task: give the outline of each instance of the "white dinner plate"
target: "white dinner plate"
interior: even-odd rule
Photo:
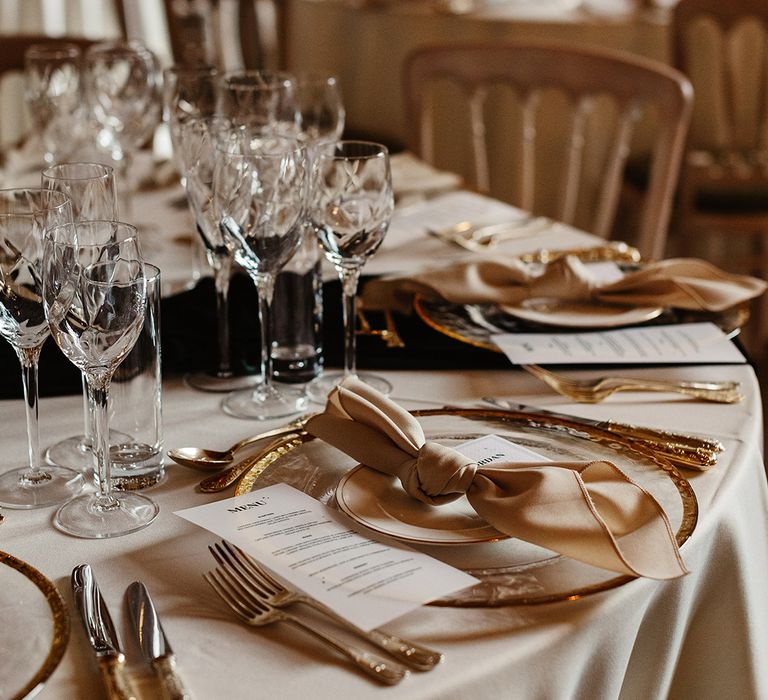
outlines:
[[[416,500],[407,495],[397,478],[363,466],[358,466],[343,477],[336,490],[336,500],[341,510],[361,524],[375,531],[404,541],[435,545],[457,545],[496,541],[508,537],[484,521],[473,509],[465,496],[445,505],[433,506]]]
[[[643,323],[658,317],[664,312],[663,306],[643,306],[639,307],[602,303],[594,301],[571,301],[553,298],[539,297],[526,300],[515,306],[502,306],[503,311],[517,319],[544,325],[571,328],[613,328]]]

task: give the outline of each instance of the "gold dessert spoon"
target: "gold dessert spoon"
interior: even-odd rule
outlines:
[[[175,462],[183,466],[204,471],[219,470],[232,462],[236,453],[243,448],[267,438],[286,435],[302,427],[312,414],[307,414],[301,416],[294,421],[287,425],[258,434],[241,440],[235,443],[227,449],[222,451],[195,447],[185,447],[168,450],[168,456]]]

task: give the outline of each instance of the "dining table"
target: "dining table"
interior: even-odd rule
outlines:
[[[233,496],[232,490],[206,494],[195,489],[203,474],[165,459],[165,477],[146,493],[161,506],[157,519],[142,531],[110,539],[79,539],[53,527],[54,508],[22,510],[3,508],[0,529],[0,619],[19,621],[18,625],[0,624],[0,698],[11,698],[33,678],[40,698],[96,698],[104,695],[92,650],[74,605],[69,578],[77,565],[90,564],[123,643],[128,670],[143,697],[160,697],[159,682],[141,655],[126,611],[125,588],[141,580],[151,593],[191,698],[391,698],[399,700],[514,698],[768,698],[768,604],[764,584],[768,577],[768,491],[762,451],[762,396],[751,364],[613,367],[626,377],[740,381],[744,399],[733,404],[698,402],[677,394],[624,392],[595,404],[573,403],[493,351],[472,346],[425,327],[418,317],[398,317],[406,348],[388,348],[380,337],[360,337],[359,362],[387,378],[393,386],[391,398],[406,409],[492,408],[484,399],[494,397],[579,417],[637,424],[721,440],[724,449],[712,469],[669,471],[692,496],[690,533],[680,550],[689,574],[668,581],[634,578],[553,600],[486,601],[480,604],[424,605],[386,625],[386,630],[443,652],[445,660],[429,672],[414,671],[395,687],[379,686],[313,639],[279,623],[260,628],[242,625],[215,595],[202,576],[216,565],[207,548],[218,539],[175,513]],[[473,193],[458,192],[449,204],[432,196],[405,201],[396,212],[384,243],[366,267],[366,274],[411,273],[429,264],[461,260],[468,253],[428,233],[424,221],[507,206]],[[165,367],[163,398],[164,449],[193,446],[223,449],[241,438],[285,424],[285,420],[249,421],[228,416],[220,409],[222,395],[190,389],[176,367]],[[178,183],[164,182],[136,195],[134,211],[149,222],[142,232],[146,257],[168,273],[164,302],[171,305],[203,283],[193,277],[194,246]],[[82,396],[73,392],[41,399],[40,422],[43,443],[52,443],[82,429]],[[27,456],[23,403],[15,398],[0,401],[0,471],[19,465]],[[503,244],[505,254],[602,244],[593,235],[564,226],[551,226],[548,230]],[[606,368],[584,366],[563,371],[570,377],[594,377]],[[338,628],[337,633],[352,642],[355,636]],[[55,591],[44,588],[39,576],[50,582]]]

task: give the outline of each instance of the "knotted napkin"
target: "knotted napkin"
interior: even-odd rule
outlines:
[[[477,513],[499,531],[587,563],[623,574],[669,580],[687,573],[665,512],[653,497],[610,462],[567,463],[563,462],[525,463],[504,463],[483,467],[449,447],[427,441],[419,422],[404,409],[355,378],[347,378],[330,393],[325,410],[307,421],[306,430],[372,469],[397,476],[408,495],[435,507],[465,495]]]
[[[363,297],[366,308],[392,308],[406,312],[410,309],[412,296],[417,293],[433,298],[438,297],[457,304],[495,303],[501,306],[515,305],[528,298],[545,297],[576,301],[592,300],[625,305],[652,306],[718,312],[763,294],[767,285],[765,281],[749,276],[728,273],[703,260],[683,258],[666,260],[648,264],[638,271],[629,272],[619,281],[604,283],[595,278],[586,265],[574,256],[565,256],[549,264],[542,273],[535,272],[518,258],[476,260],[429,271],[410,277],[397,277],[374,280],[367,285]]]

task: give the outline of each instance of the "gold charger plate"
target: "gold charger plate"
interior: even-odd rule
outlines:
[[[651,452],[609,432],[547,415],[488,409],[444,409],[412,411],[420,421],[428,439],[448,445],[454,445],[491,434],[496,434],[553,460],[583,460],[608,459],[648,490],[665,509],[680,546],[688,539],[696,526],[698,507],[692,487],[669,462]],[[434,601],[430,605],[458,607],[488,607],[535,604],[576,599],[623,585],[633,578],[584,564],[514,538],[508,538],[490,542],[450,546],[407,542],[410,546],[467,571],[479,579],[480,583],[454,595]],[[357,464],[353,459],[327,444],[306,434],[288,437],[256,464],[236,486],[237,496],[277,483],[287,483],[335,508],[335,494],[339,483]]]
[[[500,306],[501,310],[516,319],[536,324],[564,328],[577,328],[592,329],[615,328],[643,323],[656,318],[664,312],[664,308],[659,306],[636,307],[588,301],[572,301],[542,297],[537,297],[524,300],[517,306]]]
[[[58,666],[64,654],[70,636],[70,620],[65,602],[52,582],[39,571],[28,564],[4,552],[0,552],[0,661],[0,697],[16,700],[30,697],[37,693]]]
[[[462,305],[440,300],[428,299],[418,294],[413,301],[413,307],[418,317],[428,326],[440,333],[457,341],[498,353],[502,352],[492,339],[492,335],[532,330],[532,326],[527,323],[528,319],[516,318],[498,306],[490,304]],[[735,337],[748,320],[750,314],[748,304],[741,304],[721,312],[708,312],[668,310],[652,317],[656,322],[665,324],[710,321],[719,327],[731,337]],[[572,330],[578,326],[551,326]],[[645,317],[644,322],[652,319]]]

